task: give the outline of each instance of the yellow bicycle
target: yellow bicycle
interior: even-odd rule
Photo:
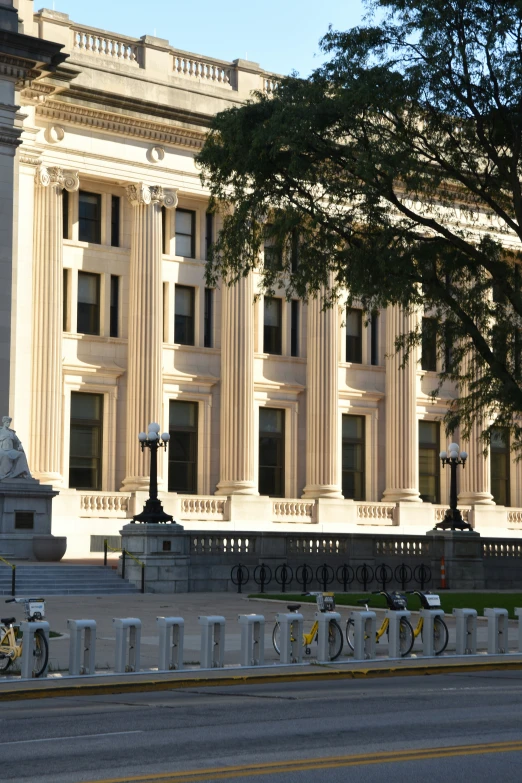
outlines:
[[[329,624],[329,651],[331,660],[337,659],[341,654],[343,647],[343,636],[341,627],[336,620],[331,620]],[[315,596],[317,607],[321,612],[328,612],[335,610],[335,599],[333,593],[311,592],[305,595]],[[318,633],[319,623],[315,620],[309,633],[303,633],[303,647],[308,656],[311,652],[311,644],[318,641]],[[272,635],[272,640],[275,651],[280,655],[280,624],[276,621]],[[288,604],[287,606],[289,613],[297,613],[302,604]]]
[[[23,638],[17,625],[15,617],[0,618],[0,674],[6,672],[12,662],[21,657],[23,649]],[[49,651],[47,638],[41,629],[36,629],[35,634],[35,641],[33,655],[33,669],[35,677],[41,676],[45,670],[48,662]],[[42,620],[45,615],[45,607],[44,600],[40,598],[10,598],[5,603],[24,603],[26,619],[30,622],[36,622]]]
[[[433,620],[433,650],[436,655],[440,655],[447,647],[449,636],[448,629],[446,624],[442,617],[437,616]],[[415,595],[419,597],[422,607],[426,609],[440,609],[441,607],[439,595],[428,592],[424,593],[418,590],[408,591],[408,594]],[[419,616],[418,622],[414,629],[414,635],[416,639],[420,634],[422,639],[424,621],[422,616]]]
[[[401,617],[399,625],[400,651],[402,657],[409,655],[414,643],[414,631],[410,623],[406,617]],[[376,591],[376,594],[384,596],[389,610],[394,611],[399,611],[407,608],[407,602],[405,598],[398,593],[391,593],[384,591]],[[355,624],[354,620],[351,616],[347,621],[346,630],[346,638],[348,645],[353,652],[355,649]],[[384,633],[389,634],[389,620],[386,616],[376,633],[376,641],[378,644]],[[359,604],[365,605],[366,612],[368,609],[368,598],[358,600]]]

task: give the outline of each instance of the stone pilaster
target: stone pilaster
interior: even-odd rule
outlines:
[[[416,401],[417,395],[417,349],[412,347],[406,365],[401,369],[404,356],[404,350],[396,351],[395,341],[398,336],[415,330],[418,322],[418,315],[414,312],[409,312],[395,305],[387,307],[386,320],[386,447],[386,488],[382,499],[388,501],[419,501],[418,461],[419,457],[418,440],[418,425]]]
[[[487,425],[485,420],[479,416],[472,425],[469,441],[460,443],[460,448],[469,454],[464,468],[459,471],[459,488],[458,503],[464,505],[489,505],[494,504],[491,488],[490,452],[484,455],[484,443],[481,439],[480,435]],[[463,360],[463,374],[467,374],[470,367],[471,357],[468,353]],[[463,394],[467,393],[466,389],[463,389]]]
[[[222,293],[221,397],[220,428],[220,479],[215,494],[228,495],[243,494],[250,495],[257,494],[254,467],[254,325],[253,279],[250,273],[231,286],[223,284]]]
[[[177,204],[176,190],[167,191],[160,187],[151,187],[140,183],[127,186],[127,196],[133,208],[132,236],[130,270],[127,396],[126,469],[122,490],[139,490],[148,488],[150,455],[141,453],[137,439],[138,433],[146,428],[149,423],[162,420],[162,344],[163,340],[162,277],[162,232],[161,207],[174,208]]]
[[[339,335],[338,309],[336,305],[323,310],[324,292],[308,301],[307,344],[307,395],[306,418],[306,484],[303,494],[304,498],[343,498],[339,482],[338,434],[339,430],[338,389]]]
[[[40,165],[36,172],[34,226],[33,294],[31,406],[30,467],[34,477],[47,484],[61,482],[62,406],[62,339],[63,317],[63,235],[62,190],[75,191],[79,188],[79,173]]]

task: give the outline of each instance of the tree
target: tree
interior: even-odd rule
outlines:
[[[260,251],[267,238],[282,264],[268,264],[263,273],[266,288],[283,285],[289,296],[309,297],[334,278],[331,301],[342,288],[368,312],[392,304],[425,309],[436,320],[438,353],[450,358],[438,380],[451,379],[461,391],[445,418],[448,431],[460,426],[465,437],[477,415],[511,429],[515,447],[522,447],[522,295],[520,277],[522,226],[522,2],[518,0],[374,0],[367,25],[344,32],[329,31],[321,43],[330,60],[306,79],[293,75],[281,79],[273,95],[257,94],[254,100],[216,115],[199,159],[203,180],[210,186],[213,208],[223,212],[223,224],[206,269],[209,281],[234,280],[259,266]],[[421,328],[397,339],[407,351],[421,340]]]

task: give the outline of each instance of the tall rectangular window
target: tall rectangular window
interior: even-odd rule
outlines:
[[[62,207],[63,229],[63,239],[69,239],[69,203],[70,205],[69,196],[69,192],[65,188],[62,192]]]
[[[379,336],[378,332],[379,326],[379,315],[378,311],[373,311],[371,315],[371,365],[375,366],[379,365]]]
[[[292,273],[296,273],[299,265],[299,235],[297,230],[293,230],[291,240],[291,269]]]
[[[365,416],[342,415],[342,491],[345,498],[360,500],[365,500]]]
[[[362,363],[362,310],[353,308],[347,308],[346,313],[346,362],[357,363]]]
[[[119,337],[119,277],[111,274],[110,283],[110,337]]]
[[[434,503],[440,503],[440,461],[439,454],[440,450],[439,446],[440,442],[440,426],[438,422],[423,421],[419,421],[419,490],[421,499],[425,502]]]
[[[273,497],[284,497],[284,462],[285,440],[285,419],[284,410],[267,408],[262,407],[259,413],[259,491],[261,495],[267,495]]]
[[[163,206],[161,208],[161,215],[162,237],[162,253],[166,255],[169,253],[167,231],[167,209]]]
[[[278,298],[264,297],[264,352],[269,354],[282,355],[282,300]]]
[[[70,441],[69,474],[69,488],[84,489],[100,490],[102,486],[102,438],[103,416],[103,395],[73,392],[71,398]]]
[[[102,199],[101,194],[97,194],[83,191],[79,191],[79,240],[91,243],[101,244],[101,203]]]
[[[111,246],[116,247],[120,247],[120,205],[121,201],[119,196],[112,195],[111,200]]]
[[[180,209],[176,209],[175,222],[176,222],[175,235],[175,255],[190,258],[195,258],[195,233],[196,215],[195,211]]]
[[[63,331],[67,331],[69,321],[68,317],[69,299],[69,270],[64,268],[63,273],[63,312],[62,327]]]
[[[290,350],[291,356],[295,357],[299,356],[299,300],[291,300],[291,352]]]
[[[264,264],[265,268],[275,271],[281,271],[283,267],[283,259],[281,249],[275,245],[275,242],[271,237],[264,242]]]
[[[194,288],[185,286],[175,285],[175,329],[174,342],[179,344],[190,345],[194,345]]]
[[[96,335],[100,335],[100,276],[97,274],[78,272],[78,279],[77,329],[77,333]]]
[[[422,322],[421,355],[421,369],[427,371],[437,371],[437,323],[436,319],[423,317]]]
[[[214,215],[208,211],[205,216],[205,259],[208,260],[209,258],[210,249],[214,241]]]
[[[213,289],[205,288],[204,297],[204,347],[212,347],[213,337],[212,331],[213,315]]]
[[[169,431],[170,435],[168,465],[168,491],[193,494],[197,492],[197,444],[198,422],[198,402],[170,401],[169,408]]]
[[[494,500],[497,505],[510,506],[510,442],[509,431],[505,428],[499,428],[492,429],[490,447],[491,483],[491,490]]]

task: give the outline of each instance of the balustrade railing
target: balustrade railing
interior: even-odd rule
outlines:
[[[223,521],[226,519],[227,505],[227,499],[213,496],[189,496],[181,498],[181,519],[200,519],[204,521],[208,520]]]
[[[341,537],[324,535],[326,536],[292,536],[288,538],[288,554],[308,555],[341,554],[346,554],[348,547],[348,540]]]
[[[191,535],[190,546],[190,554],[218,555],[239,554],[254,554],[256,546],[256,541],[255,537],[238,536],[219,536],[200,534]]]
[[[395,506],[388,505],[377,503],[357,503],[357,515],[358,519],[369,520],[389,520],[393,522]]]
[[[119,518],[125,518],[128,510],[129,496],[121,494],[94,493],[80,495],[80,516],[86,517],[93,516],[103,516]]]
[[[294,500],[281,500],[279,501],[274,501],[272,505],[273,517],[276,521],[293,522],[309,522],[313,521],[315,503],[313,502]]]
[[[173,71],[176,76],[185,77],[205,81],[223,86],[231,86],[231,79],[232,65],[207,58],[201,58],[178,52],[173,52]]]
[[[430,550],[430,544],[429,540],[420,538],[413,539],[409,538],[407,539],[400,537],[391,539],[382,539],[374,538],[375,557],[379,558],[386,556],[411,557],[420,557],[428,555]]]
[[[138,65],[140,46],[138,42],[134,39],[126,38],[122,36],[115,36],[92,29],[81,27],[72,27],[73,43],[72,47],[73,51],[107,58],[130,64]]]

